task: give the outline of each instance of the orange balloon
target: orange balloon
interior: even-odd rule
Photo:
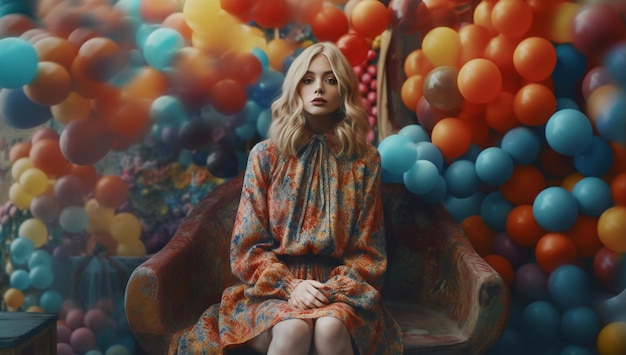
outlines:
[[[502,81],[502,76],[500,71],[496,65],[490,60],[482,58],[477,58],[469,61],[463,65],[459,71],[457,82],[458,88],[462,96],[467,100],[474,103],[486,103],[496,98],[501,89]]]
[[[492,136],[490,128],[482,117],[477,118],[466,115],[461,112],[458,118],[468,123],[471,135],[471,142],[479,147],[483,148],[493,144],[492,141]]]
[[[423,95],[423,88],[424,76],[417,74],[409,77],[404,81],[401,87],[401,99],[406,108],[414,112],[420,99]]]
[[[324,0],[310,0],[306,1],[294,0],[288,0],[290,5],[293,16],[293,20],[297,23],[304,24],[309,24],[317,14],[321,10],[324,5]]]
[[[577,182],[584,178],[584,177],[585,176],[578,172],[574,172],[564,177],[561,183],[561,187],[562,187],[570,192],[572,192],[574,187]]]
[[[525,204],[532,204],[535,198],[546,186],[545,179],[542,172],[535,165],[515,165],[513,171],[512,176],[504,183],[499,187],[503,195],[507,200],[516,205]]]
[[[283,70],[283,65],[285,58],[292,54],[294,50],[294,45],[289,41],[285,39],[280,38],[276,38],[268,42],[267,49],[267,54],[269,61],[271,67],[279,71]]]
[[[494,6],[494,2],[488,1],[480,1],[476,6],[473,13],[473,23],[482,26],[488,30],[492,33],[496,32],[491,22],[491,15]]]
[[[69,174],[79,177],[88,191],[91,192],[93,189],[96,183],[100,177],[99,173],[93,165],[79,165],[70,163],[70,169]]]
[[[40,105],[49,106],[59,104],[68,97],[72,89],[72,78],[66,69],[62,66],[54,62],[40,61],[37,66],[37,72],[35,78],[23,88],[25,94],[31,101]]]
[[[599,238],[597,226],[598,226],[598,219],[599,218],[580,214],[578,217],[574,225],[567,233],[575,244],[579,258],[592,258],[603,246],[603,245]]]
[[[498,273],[510,288],[513,284],[515,276],[515,272],[512,265],[510,261],[503,256],[498,254],[491,254],[484,256],[484,260]]]
[[[506,231],[510,238],[513,241],[521,246],[530,247],[535,246],[538,241],[547,231],[537,223],[533,213],[531,204],[523,204],[515,207],[508,214],[506,222]]]
[[[191,41],[192,33],[192,29],[188,25],[184,18],[184,14],[181,11],[175,12],[169,14],[163,21],[162,26],[173,29],[180,33],[181,36],[188,41]]]
[[[578,258],[578,254],[576,246],[573,240],[565,234],[553,232],[549,232],[540,238],[535,247],[535,257],[538,265],[546,272],[551,272],[560,266],[568,264],[575,264]]]
[[[94,99],[114,95],[118,90],[107,82],[103,82],[95,81],[86,76],[79,67],[78,60],[74,60],[70,71],[73,81],[74,86],[73,89],[76,93],[87,99]]]
[[[486,224],[480,215],[473,215],[468,217],[467,217],[462,221],[460,225],[471,244],[478,254],[483,257],[492,253],[492,245],[496,234],[497,233]]]
[[[467,24],[458,31],[462,47],[460,57],[460,64],[462,65],[472,59],[484,57],[482,56],[488,43],[493,36],[490,30],[483,25],[475,24]]]
[[[359,1],[352,9],[350,16],[350,22],[354,30],[364,36],[370,38],[374,38],[382,33],[389,26],[389,13],[385,5],[378,1]]]
[[[313,35],[320,41],[329,41],[334,42],[349,31],[349,21],[346,15],[342,10],[335,6],[324,6],[311,21],[311,30]]]
[[[2,14],[4,15],[0,19],[0,38],[11,37],[18,37],[25,32],[32,29],[37,27],[31,18],[23,14],[15,13]]]
[[[10,149],[8,155],[9,153],[9,160],[12,164],[20,158],[29,157],[30,150],[32,146],[30,142],[18,142],[13,145]]]
[[[61,151],[58,140],[48,138],[44,139],[41,139],[34,143],[33,144],[29,153],[29,157],[33,165],[37,168],[46,173],[47,177],[56,177],[66,174],[70,167],[69,163]]]
[[[613,164],[610,170],[610,174],[615,175],[615,174],[626,173],[626,144],[615,142],[609,142],[609,144],[613,153]]]
[[[141,17],[144,22],[149,23],[161,23],[166,19],[168,15],[176,11],[179,11],[179,0],[141,0],[139,8]]]
[[[490,60],[499,68],[502,75],[507,76],[511,73],[515,72],[513,61],[514,52],[520,40],[513,38],[509,38],[500,34],[491,38],[485,48],[484,54],[484,58]]]
[[[513,54],[513,63],[516,70],[524,79],[531,81],[542,81],[549,78],[557,63],[557,57],[555,48],[550,41],[541,37],[530,37],[521,41],[517,46]]]
[[[556,110],[557,106],[556,98],[553,91],[544,85],[537,83],[531,83],[522,87],[515,96],[513,107],[514,113],[519,121],[529,126],[540,126],[546,123]]]
[[[494,29],[501,34],[507,37],[515,38],[523,36],[531,27],[533,20],[533,11],[529,4],[524,0],[500,0],[494,4],[491,13],[491,23]]]
[[[430,72],[433,68],[433,66],[425,55],[421,49],[416,49],[412,51],[405,57],[403,65],[404,72],[407,78],[417,74],[424,76]]]
[[[123,86],[122,91],[122,95],[126,98],[140,100],[142,99],[153,100],[165,94],[168,88],[169,83],[166,75],[162,72],[150,66],[143,66],[135,71],[132,79]]]
[[[94,198],[100,206],[107,208],[116,208],[126,201],[129,195],[129,188],[125,181],[121,179],[121,177],[114,175],[104,175],[99,178],[94,187],[93,194],[94,192]]]
[[[56,36],[47,36],[37,41],[33,46],[38,55],[39,61],[45,61],[54,62],[62,66],[70,72],[72,63],[78,53],[78,49],[70,42],[67,39]]]
[[[467,122],[457,118],[451,117],[440,119],[433,127],[431,134],[431,141],[441,152],[443,157],[448,160],[460,157],[467,152],[471,144],[472,138],[470,129]]]
[[[110,80],[124,68],[128,62],[128,58],[125,52],[114,40],[104,37],[96,37],[88,40],[82,44],[75,59],[78,71],[90,80],[98,82],[104,82]]]
[[[151,100],[121,100],[115,110],[112,114],[104,115],[100,118],[108,130],[117,138],[129,143],[136,142],[143,138],[148,132],[152,124],[150,117],[150,110]]]
[[[290,21],[290,9],[287,0],[273,0],[271,1],[255,1],[253,6],[251,9],[251,19],[259,26],[266,28],[282,28]]]
[[[610,182],[611,194],[615,205],[622,206],[626,206],[626,171],[613,177]]]
[[[496,98],[486,104],[485,113],[485,121],[489,127],[498,132],[504,133],[520,125],[520,123],[515,116],[513,112],[513,107],[514,95],[504,91],[497,94]]]

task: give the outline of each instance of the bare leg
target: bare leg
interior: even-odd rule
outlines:
[[[313,325],[312,320],[304,319],[289,319],[278,323],[272,328],[260,334],[256,337],[247,342],[247,345],[259,352],[273,355],[290,354],[300,354],[307,355],[311,347],[311,343],[313,334]]]
[[[347,328],[340,319],[332,317],[321,317],[315,321],[313,343],[314,347],[313,354],[320,355],[354,355],[351,336]]]

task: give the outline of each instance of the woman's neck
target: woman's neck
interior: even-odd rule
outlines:
[[[326,133],[335,127],[341,119],[336,115],[330,115],[322,117],[318,116],[312,116],[305,113],[305,117],[306,125],[313,133],[318,134],[322,134]]]

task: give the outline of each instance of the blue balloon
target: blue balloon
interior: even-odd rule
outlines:
[[[582,268],[575,265],[562,265],[552,271],[548,279],[548,290],[555,303],[562,309],[584,306],[590,301],[590,282],[589,277]]]
[[[550,147],[557,152],[564,155],[575,155],[583,152],[591,143],[593,135],[593,129],[590,121],[586,115],[579,110],[571,109],[564,109],[556,112],[549,118],[545,128],[545,134],[546,140]]]
[[[475,163],[476,173],[479,179],[487,185],[498,186],[504,183],[512,176],[514,167],[513,161],[510,155],[500,147],[490,147],[483,150],[478,156]]]
[[[476,215],[480,215],[481,205],[484,198],[485,197],[483,193],[478,191],[471,196],[464,198],[459,198],[448,195],[446,199],[443,202],[444,206],[457,222],[462,222],[466,218],[470,216]]]
[[[183,104],[178,98],[168,95],[163,95],[152,101],[150,109],[150,117],[153,122],[162,124],[179,126],[183,123],[188,121],[188,117]]]
[[[37,266],[31,270],[30,268],[29,274],[30,282],[32,287],[42,290],[48,288],[53,282],[54,276],[52,272],[52,269],[41,266]]]
[[[589,348],[573,345],[568,345],[562,349],[559,355],[592,355],[594,354]]]
[[[141,23],[137,28],[135,35],[135,42],[137,47],[143,51],[143,49],[148,37],[155,31],[161,28],[161,26],[156,24],[151,24]]]
[[[573,159],[576,170],[584,176],[602,176],[608,172],[614,163],[614,154],[612,149],[608,142],[604,139],[595,135],[586,150],[579,154],[575,155]]]
[[[587,57],[583,53],[579,51],[570,43],[565,43],[554,46],[557,56],[557,62],[552,73],[552,78],[557,86],[568,86],[568,84],[574,84],[583,79],[587,69]]]
[[[601,323],[598,314],[588,306],[583,306],[579,307],[576,307],[565,310],[561,319],[561,325],[562,333],[566,341],[572,344],[583,346],[591,346],[595,344],[598,335],[601,329]]]
[[[279,96],[284,79],[284,74],[276,70],[269,69],[263,71],[259,77],[258,81],[253,85],[248,88],[248,95],[249,99],[254,100],[257,104],[263,108],[270,108],[272,102]]]
[[[442,154],[440,150],[431,142],[422,141],[416,143],[417,157],[418,160],[427,160],[433,163],[437,168],[440,173],[443,169],[444,163],[444,159]]]
[[[261,49],[257,47],[254,47],[251,52],[261,63],[262,67],[264,71],[268,69],[270,65],[269,57],[266,52]]]
[[[397,134],[392,134],[383,139],[378,146],[378,150],[380,155],[382,168],[393,174],[403,174],[413,167],[417,160],[417,152],[415,144],[411,139],[406,136]]]
[[[553,304],[547,301],[539,300],[541,301],[535,301],[527,305],[522,311],[521,324],[522,322],[522,331],[531,341],[543,343],[550,342],[556,340],[560,331],[560,312]]]
[[[59,217],[59,225],[66,231],[70,233],[78,233],[84,231],[87,227],[89,222],[89,218],[87,213],[84,207],[80,206],[67,206],[60,212]]]
[[[437,181],[433,189],[428,192],[419,195],[421,201],[427,203],[431,204],[435,204],[443,202],[447,196],[447,185],[445,180],[440,174],[437,178]]]
[[[474,163],[467,160],[456,160],[449,165],[445,171],[444,175],[448,188],[448,193],[453,196],[459,198],[463,198],[468,197],[475,193],[480,188],[480,181],[477,176]]]
[[[26,270],[18,269],[12,272],[10,276],[10,285],[11,287],[19,290],[24,291],[30,287],[30,281],[29,274]]]
[[[609,99],[606,104],[597,115],[595,120],[595,124],[599,134],[608,141],[622,143],[626,143],[626,115],[624,115],[626,108],[626,94],[623,92],[619,92]]]
[[[569,97],[558,97],[557,100],[557,111],[563,109],[572,109],[581,110],[581,109],[577,102],[573,99]]]
[[[428,132],[420,125],[414,124],[410,124],[405,126],[398,131],[398,134],[407,136],[415,143],[422,142],[426,142],[430,141],[430,136]]]
[[[613,205],[611,189],[607,182],[597,177],[584,177],[575,184],[571,192],[573,196],[577,201],[580,213],[588,216],[599,217],[602,213]]]
[[[261,111],[257,118],[256,125],[257,131],[259,135],[263,138],[267,138],[267,134],[272,120],[271,113],[269,109],[263,109],[265,110]]]
[[[419,195],[430,192],[434,188],[438,181],[439,173],[436,166],[431,162],[427,160],[416,160],[412,167],[403,174],[403,182],[407,189],[413,193]]]
[[[5,88],[14,89],[19,88],[31,82],[36,76],[38,65],[38,54],[30,42],[18,37],[7,37],[0,39],[0,88]]]
[[[52,114],[49,106],[41,105],[32,102],[25,94],[21,87],[16,89],[4,89],[0,90],[0,118],[3,118],[7,125],[19,129],[29,129],[34,128],[46,122],[52,118]]]
[[[506,231],[506,223],[507,217],[510,212],[515,206],[507,200],[504,197],[500,191],[495,191],[486,195],[481,204],[480,215],[487,226],[496,231]]]
[[[467,160],[473,162],[475,162],[478,156],[482,151],[482,148],[481,148],[475,144],[470,144],[470,146],[466,153],[461,156],[461,157],[457,158],[457,160]]]
[[[42,266],[52,268],[53,264],[53,260],[51,255],[45,250],[41,249],[37,249],[32,252],[28,260],[28,268],[31,269],[37,266]]]
[[[40,306],[47,312],[52,313],[56,313],[60,310],[62,306],[64,301],[63,297],[59,291],[55,290],[45,290],[41,295],[39,301]]]
[[[626,90],[626,43],[622,41],[610,48],[604,56],[604,60],[603,64],[607,72],[610,76],[612,80],[620,86],[622,90]]]
[[[549,231],[560,232],[566,231],[574,225],[578,216],[578,206],[576,200],[569,191],[561,187],[552,186],[544,189],[535,197],[532,208],[535,219],[540,226]]]
[[[391,173],[387,171],[384,169],[382,169],[381,178],[381,182],[386,183],[395,183],[404,184],[403,179],[403,174],[399,174]]]
[[[244,123],[240,125],[235,128],[235,133],[237,137],[243,141],[249,140],[250,139],[254,137],[257,133],[257,129],[256,125],[252,123],[244,122]]]
[[[159,71],[164,71],[170,68],[172,65],[173,60],[176,55],[185,45],[185,41],[181,34],[176,30],[170,28],[162,27],[153,31],[147,36],[142,48],[144,56],[148,64]]]
[[[529,164],[535,161],[539,155],[541,148],[541,141],[538,135],[532,130],[526,127],[517,127],[506,132],[501,141],[500,147],[512,157],[514,164],[522,165]]]
[[[11,242],[10,247],[11,258],[14,263],[18,265],[22,265],[26,264],[28,259],[30,255],[34,249],[34,245],[31,240],[23,237],[17,237]]]

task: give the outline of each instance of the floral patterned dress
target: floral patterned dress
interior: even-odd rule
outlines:
[[[172,353],[185,354],[220,354],[224,350],[246,342],[282,320],[294,318],[315,318],[330,316],[340,319],[349,329],[358,353],[363,355],[378,354],[402,354],[402,331],[384,305],[380,294],[387,265],[385,248],[383,214],[380,193],[380,158],[376,149],[371,145],[363,157],[352,159],[339,155],[331,134],[312,135],[301,146],[296,157],[288,157],[280,153],[272,141],[266,140],[255,145],[249,155],[240,202],[231,242],[231,264],[233,272],[242,282],[224,290],[220,304],[210,307],[195,326],[180,333],[172,343]],[[328,285],[330,303],[322,308],[301,310],[290,305],[288,301],[295,279],[315,279]]]

